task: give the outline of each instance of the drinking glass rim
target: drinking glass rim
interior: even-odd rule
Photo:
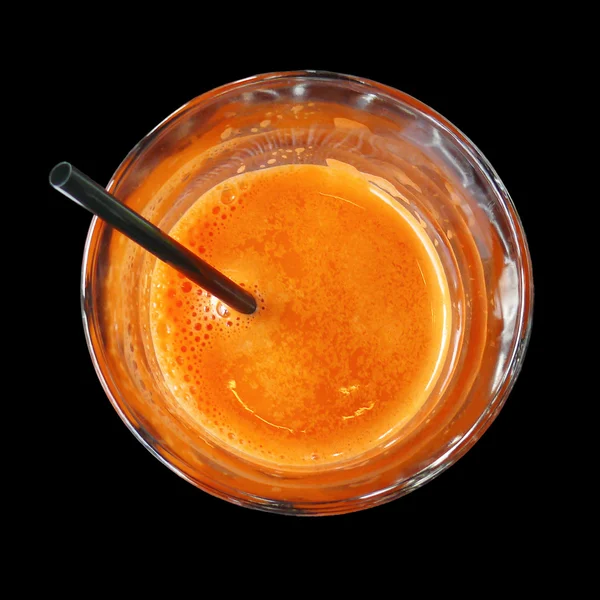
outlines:
[[[531,259],[526,236],[521,220],[511,197],[496,171],[480,149],[459,129],[434,109],[405,92],[367,78],[323,70],[297,70],[258,74],[221,85],[193,98],[167,116],[137,143],[121,162],[105,187],[109,192],[125,177],[137,156],[170,124],[201,104],[213,101],[232,90],[259,82],[289,79],[312,79],[344,82],[362,85],[374,90],[377,94],[389,97],[396,103],[408,105],[423,117],[445,130],[471,162],[477,166],[487,182],[495,191],[508,223],[511,236],[516,242],[515,254],[518,259],[519,293],[517,318],[511,346],[496,394],[487,399],[486,406],[470,429],[450,444],[446,452],[419,473],[420,479],[412,489],[420,486],[452,465],[476,442],[491,424],[503,406],[512,389],[521,370],[524,356],[530,340],[533,315],[534,291]],[[96,346],[91,334],[86,307],[86,279],[97,245],[92,247],[94,237],[98,240],[103,227],[109,227],[94,215],[89,227],[83,252],[80,288],[80,302],[85,339],[95,371],[110,402],[123,422],[139,442],[164,465],[191,484],[197,485],[197,481],[168,460],[140,433],[119,402],[107,378],[112,376],[101,369],[98,353],[104,358],[104,348]],[[236,490],[244,499],[226,494],[202,480],[202,489],[210,489],[214,495],[240,505],[270,512],[296,512],[293,510],[280,510],[252,501],[252,494]],[[369,494],[367,508],[392,500],[403,490],[397,485]],[[343,500],[350,505],[368,500],[363,495]],[[322,510],[329,502],[308,503]],[[157,441],[164,453],[173,456],[170,450]],[[330,503],[337,506],[341,501],[335,500]],[[118,393],[118,387],[113,383],[113,388]]]

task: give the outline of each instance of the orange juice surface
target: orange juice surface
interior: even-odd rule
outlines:
[[[159,366],[178,411],[213,440],[248,458],[292,467],[321,465],[351,458],[382,444],[419,412],[435,383],[446,351],[449,323],[448,290],[439,258],[419,221],[357,171],[330,166],[288,165],[237,175],[202,195],[169,232],[172,236],[254,294],[260,307],[252,316],[238,314],[164,264],[157,261],[151,280],[151,331]]]

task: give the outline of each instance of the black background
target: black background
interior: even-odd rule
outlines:
[[[351,55],[334,41],[309,51],[293,52],[295,41],[284,38],[257,52],[237,51],[233,57],[209,54],[199,41],[197,52],[127,46],[118,62],[113,55],[90,51],[99,38],[85,36],[73,43],[55,47],[40,71],[44,107],[41,178],[45,178],[54,164],[66,159],[104,186],[128,151],[160,121],[190,99],[221,84],[262,72],[311,68],[360,75],[403,90],[434,108],[457,126],[483,151],[506,185],[522,219],[531,249],[536,287],[536,302],[532,339],[521,374],[502,412],[474,448],[449,470],[419,490],[390,504],[350,515],[312,519],[274,515],[237,507],[204,493],[177,477],[148,453],[130,434],[108,401],[96,377],[84,339],[79,306],[79,283],[82,253],[91,215],[46,186],[42,193],[43,225],[51,234],[53,300],[46,332],[61,343],[48,350],[52,396],[41,407],[44,430],[53,432],[48,444],[49,457],[40,472],[53,532],[85,546],[101,536],[110,535],[111,544],[130,539],[132,529],[147,539],[177,536],[191,540],[204,539],[209,531],[226,532],[232,542],[239,539],[268,539],[280,545],[303,536],[317,547],[360,539],[370,541],[399,536],[402,541],[429,540],[438,551],[451,540],[496,541],[507,536],[527,545],[547,534],[540,508],[549,502],[547,470],[539,467],[539,452],[546,435],[544,424],[545,392],[540,388],[549,368],[545,358],[550,328],[545,296],[548,286],[547,230],[539,218],[539,202],[545,192],[538,176],[538,148],[545,125],[537,116],[551,87],[545,62],[534,44],[511,54],[503,51],[476,59],[459,44],[451,44],[433,57],[393,45],[381,53],[372,47],[354,47]],[[67,74],[58,72],[54,61],[68,51],[78,66]]]

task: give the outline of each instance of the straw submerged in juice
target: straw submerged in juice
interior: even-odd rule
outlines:
[[[447,284],[436,252],[417,220],[407,211],[389,201],[361,175],[344,169],[310,165],[288,165],[237,175],[207,192],[189,209],[169,234],[239,284],[243,284],[257,299],[259,308],[253,316],[236,313],[159,261],[152,275],[151,330],[158,363],[175,404],[197,431],[205,431],[232,450],[254,459],[291,467],[325,464],[358,456],[382,443],[412,418],[423,405],[436,381],[446,350],[450,315]]]

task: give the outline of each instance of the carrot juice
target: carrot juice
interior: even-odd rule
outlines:
[[[193,99],[168,117],[133,148],[116,171],[106,190],[255,296],[259,308],[250,316],[236,312],[102,221],[94,219],[87,239],[82,274],[82,305],[86,338],[98,377],[112,405],[137,440],[165,465],[197,488],[238,505],[283,514],[319,515],[347,513],[375,506],[407,494],[442,473],[468,451],[499,414],[521,367],[531,328],[533,278],[526,239],[511,199],[489,162],[458,129],[431,108],[400,91],[366,79],[340,74],[309,71],[264,74],[222,86]]]
[[[415,418],[435,384],[447,351],[451,314],[447,281],[435,248],[420,223],[408,210],[391,200],[357,171],[331,161],[329,165],[278,164],[276,155],[262,169],[233,176],[199,196],[168,233],[252,293],[259,305],[253,316],[240,315],[160,261],[156,263],[151,278],[150,327],[157,360],[173,408],[205,436],[234,453],[252,460],[288,467],[320,466],[354,458],[383,444]]]

